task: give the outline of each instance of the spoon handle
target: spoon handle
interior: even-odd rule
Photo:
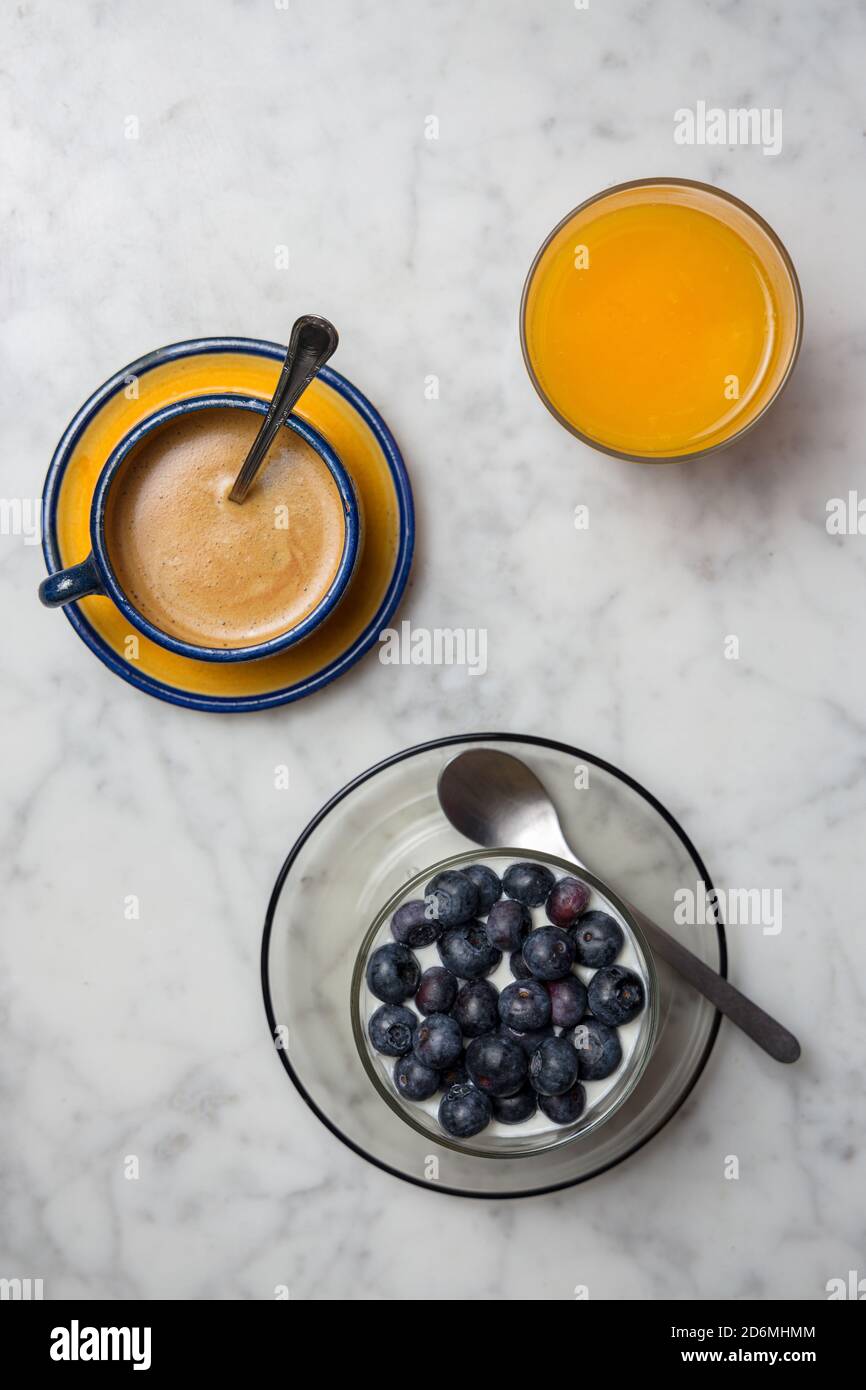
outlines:
[[[735,987],[633,905],[628,905],[655,952],[764,1050],[777,1061],[787,1063],[795,1062],[800,1055],[800,1046],[796,1037]]]
[[[774,1059],[784,1063],[792,1063],[800,1057],[801,1047],[795,1036],[632,903],[625,902],[646,936],[654,952]],[[560,831],[559,835],[565,855],[580,867],[585,867],[568,845]]]
[[[314,376],[335,351],[338,343],[338,332],[328,320],[314,315],[302,315],[294,324],[278,384],[267,414],[231,489],[229,500],[242,504],[279,429]]]

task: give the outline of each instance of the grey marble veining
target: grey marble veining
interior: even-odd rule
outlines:
[[[284,340],[298,311],[327,313],[342,333],[337,365],[380,406],[406,452],[419,512],[419,556],[402,614],[416,625],[487,628],[488,673],[380,665],[373,654],[338,684],[295,706],[256,717],[198,716],[148,699],[113,677],[36,597],[42,553],[19,536],[1,536],[3,798],[0,802],[2,1089],[0,1276],[43,1277],[46,1296],[271,1298],[281,1284],[296,1298],[568,1297],[583,1283],[595,1298],[824,1297],[827,1279],[866,1269],[862,1184],[864,713],[866,535],[828,536],[826,500],[865,487],[864,438],[862,13],[840,0],[790,0],[785,4],[480,0],[478,4],[228,3],[39,6],[25,1],[2,14],[3,497],[36,497],[61,428],[97,383],[150,347],[203,333],[237,333]],[[697,1090],[663,1134],[619,1169],[565,1194],[511,1204],[467,1203],[406,1187],[362,1162],[324,1130],[289,1085],[269,1045],[257,978],[261,925],[272,881],[294,836],[332,791],[372,761],[426,737],[487,726],[542,733],[584,746],[628,769],[679,815],[721,885],[777,885],[785,895],[783,932],[732,934],[732,977],[803,1036],[802,1063],[783,1071],[727,1026]],[[806,298],[806,349],[781,407],[737,450],[697,465],[646,470],[595,455],[560,430],[537,400],[522,367],[515,325],[523,276],[544,234],[571,207],[607,183],[661,173],[714,181],[755,205],[789,245]],[[783,150],[675,145],[673,111],[697,103],[782,108]],[[590,530],[574,531],[576,504],[590,506]],[[724,660],[726,635],[740,637],[740,660]],[[127,895],[140,897],[140,921],[125,920]],[[740,1157],[739,1181],[722,1177],[729,1154]],[[285,763],[291,786],[275,790],[274,765]],[[275,246],[289,247],[289,270],[275,269]],[[440,378],[439,400],[424,398],[429,374]],[[123,1176],[128,1155],[140,1160],[138,1181]]]

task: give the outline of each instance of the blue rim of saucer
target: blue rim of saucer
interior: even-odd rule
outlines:
[[[133,669],[123,662],[73,603],[63,609],[64,615],[91,651],[122,680],[152,696],[177,706],[211,712],[235,713],[269,709],[299,700],[339,678],[369,650],[398,607],[409,577],[414,550],[415,530],[413,497],[407,471],[396,441],[376,408],[349,380],[327,365],[318,373],[324,383],[345,399],[370,428],[382,452],[394,483],[399,513],[399,543],[389,587],[372,619],[344,653],[310,677],[278,690],[255,695],[218,697],[182,690]],[[43,491],[43,551],[49,574],[63,567],[56,535],[56,513],[60,487],[72,452],[80,436],[107,400],[128,383],[129,376],[142,377],[146,372],[180,358],[223,352],[251,353],[282,362],[286,347],[267,340],[221,336],[181,341],[146,354],[114,374],[88,398],[64,431],[49,466]]]
[[[344,543],[337,571],[328,589],[311,612],[287,632],[267,641],[243,648],[198,647],[163,631],[141,614],[125,595],[114,571],[105,537],[105,518],[109,491],[119,469],[133,448],[154,430],[186,414],[212,409],[246,410],[264,417],[268,412],[268,402],[238,393],[188,397],[160,408],[133,427],[113,450],[98,479],[93,498],[91,520],[91,540],[99,571],[108,595],[128,620],[151,640],[177,654],[191,658],[225,663],[261,659],[285,650],[300,641],[327,618],[344,592],[352,575],[358,552],[360,523],[357,502],[347,473],[336,453],[320,432],[297,416],[291,415],[283,424],[309,445],[326,465],[339,493],[345,524]]]

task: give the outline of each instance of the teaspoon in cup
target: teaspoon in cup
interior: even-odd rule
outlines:
[[[266,416],[229,493],[229,501],[242,503],[277,433],[301,395],[319,370],[333,354],[339,341],[335,327],[326,319],[311,315],[303,315],[297,319],[293,327],[288,348],[277,387]]]

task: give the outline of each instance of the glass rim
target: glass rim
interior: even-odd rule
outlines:
[[[687,178],[658,176],[621,182],[590,196],[574,207],[548,233],[532,260],[522,288],[519,312],[519,338],[525,368],[536,393],[552,416],[572,435],[596,451],[628,462],[660,465],[683,463],[710,456],[736,444],[761,421],[779,398],[791,377],[801,349],[804,325],[804,307],[801,287],[793,261],[783,242],[770,224],[749,204],[718,186]],[[671,186],[695,189],[708,193],[737,207],[765,233],[778,253],[791,283],[795,307],[794,337],[785,370],[771,395],[755,416],[726,438],[706,448],[683,454],[647,455],[631,453],[610,447],[577,428],[554,406],[541,385],[530,357],[526,339],[526,318],[529,292],[540,262],[552,241],[576,216],[592,205],[616,194],[634,189]]]

